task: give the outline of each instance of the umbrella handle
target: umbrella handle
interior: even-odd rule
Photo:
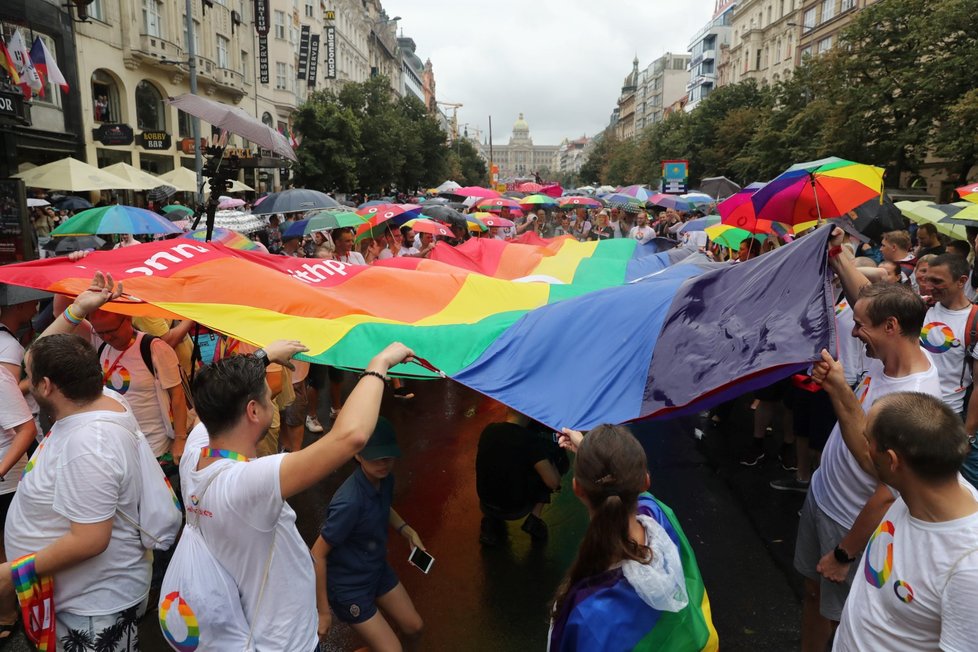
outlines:
[[[814,195],[817,213],[817,222],[818,226],[822,226],[823,224],[822,218],[820,210],[820,206],[817,194],[817,186],[814,174],[810,173],[810,180],[813,190],[813,195]]]
[[[415,355],[410,361],[434,373],[438,374],[438,376],[442,378],[447,378],[446,374],[442,371],[438,369],[431,363],[425,359],[419,357]]]

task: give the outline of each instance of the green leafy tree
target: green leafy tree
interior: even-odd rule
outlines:
[[[486,161],[480,156],[477,149],[470,140],[461,138],[451,145],[447,155],[447,177],[454,180],[463,186],[476,185],[486,185],[488,181]]]
[[[301,144],[296,151],[298,162],[295,168],[296,185],[326,192],[337,190],[345,191],[357,187],[357,162],[361,153],[359,120],[349,108],[342,107],[330,91],[318,91],[298,109],[294,119],[295,130],[301,137]]]

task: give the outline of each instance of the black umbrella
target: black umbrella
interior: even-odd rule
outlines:
[[[102,238],[91,235],[86,235],[82,236],[66,236],[54,237],[42,247],[46,250],[52,251],[57,255],[66,255],[73,252],[92,249],[97,250],[104,246],[105,242]]]
[[[856,216],[852,223],[856,230],[864,235],[874,242],[881,243],[883,233],[896,230],[903,230],[906,226],[906,221],[899,209],[893,203],[888,196],[884,195],[884,200],[882,204],[878,198],[871,199],[855,209]]]
[[[348,200],[342,200],[338,202],[343,206],[349,207],[356,208],[357,204],[355,202]]]
[[[741,186],[723,176],[715,177],[703,178],[699,185],[700,191],[718,199],[722,197],[727,197],[732,195],[741,190]]]
[[[447,204],[449,202],[448,198],[444,197],[432,197],[425,200],[422,205],[426,206],[439,205]]]
[[[57,209],[62,210],[74,211],[87,209],[92,207],[92,204],[87,200],[81,197],[71,195],[62,197],[53,201],[53,203]]]
[[[158,203],[162,203],[166,201],[177,193],[177,189],[173,186],[167,185],[164,184],[153,188],[147,192],[147,199]]]
[[[444,205],[461,212],[467,210],[469,206],[462,202],[449,202]]]
[[[335,208],[340,207],[339,202],[322,192],[306,189],[291,189],[270,194],[254,207],[252,213],[257,215],[262,214],[267,214],[297,212],[325,208]]]
[[[422,216],[429,217],[446,223],[452,225],[460,225],[467,229],[467,220],[466,216],[458,211],[447,206],[431,206],[422,209]]]

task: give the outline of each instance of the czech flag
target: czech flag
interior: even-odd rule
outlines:
[[[46,84],[47,81],[58,84],[66,94],[69,90],[69,84],[60,70],[58,66],[55,58],[48,49],[40,37],[36,37],[34,42],[30,51],[30,56],[35,68],[41,77],[42,81]]]

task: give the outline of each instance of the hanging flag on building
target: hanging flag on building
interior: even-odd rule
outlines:
[[[43,85],[30,57],[28,50],[19,30],[15,30],[8,43],[8,50],[11,56],[20,79],[20,85],[26,98],[30,99],[33,91],[43,98],[44,94]]]
[[[3,69],[11,79],[14,84],[20,84],[20,78],[11,55],[7,48],[6,44],[1,37],[0,40],[0,69]]]
[[[36,37],[29,54],[34,66],[41,78],[42,84],[42,88],[49,81],[60,86],[63,92],[69,92],[69,84],[60,70],[54,57],[41,38]]]
[[[305,80],[308,67],[310,40],[310,25],[302,25],[301,30],[297,76],[297,80]]]

